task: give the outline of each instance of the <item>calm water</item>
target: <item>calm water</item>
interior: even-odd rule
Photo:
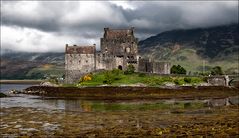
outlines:
[[[201,108],[203,105],[203,101],[185,101],[175,102],[174,100],[158,101],[93,101],[78,99],[63,99],[51,98],[30,95],[20,94],[9,94],[8,92],[12,90],[12,89],[21,90],[33,85],[26,84],[28,85],[22,84],[1,84],[1,92],[2,92],[10,96],[5,98],[0,98],[1,103],[1,107],[7,107],[5,108],[14,107],[29,107],[50,110],[56,110],[54,109],[69,111],[89,112],[94,111],[118,111],[125,110],[123,111],[132,110],[137,110],[160,109],[183,108],[187,107],[194,108]]]

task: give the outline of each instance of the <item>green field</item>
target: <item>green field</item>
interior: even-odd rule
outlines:
[[[161,86],[166,84],[169,83],[177,85],[183,85],[187,84],[194,85],[204,82],[204,78],[202,77],[196,77],[170,76],[151,75],[142,73],[136,73],[126,74],[122,71],[117,69],[115,69],[111,71],[106,71],[87,75],[84,77],[89,77],[91,79],[86,79],[85,80],[83,76],[76,85],[79,86],[99,86],[103,85],[120,86],[124,85],[131,86],[129,85],[136,86],[134,85],[145,86]]]

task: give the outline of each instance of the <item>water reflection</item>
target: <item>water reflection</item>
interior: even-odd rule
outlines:
[[[66,111],[74,111],[85,112],[89,112],[93,111],[92,108],[92,103],[91,101],[87,101],[78,99],[74,100],[68,99],[61,100],[53,99],[48,99],[46,100],[42,100],[44,103],[50,106],[55,108],[56,109],[64,109]]]
[[[164,100],[154,101],[140,101],[140,100],[135,102],[129,101],[113,101],[115,102],[109,101],[99,101],[79,99],[65,99],[53,98],[37,96],[21,94],[17,94],[13,95],[11,95],[12,97],[0,98],[1,103],[1,107],[7,107],[5,108],[14,107],[26,107],[37,108],[41,109],[54,110],[58,109],[66,111],[88,112],[109,111],[118,111],[141,110],[153,110],[157,109],[162,110],[167,109],[171,110],[172,109],[199,109],[204,107],[204,105],[205,101],[200,101],[194,100],[190,101],[184,100],[185,101],[168,100],[162,101]],[[30,86],[28,85],[17,85],[13,84],[15,85],[1,85],[2,91],[6,92],[14,88],[20,90]]]

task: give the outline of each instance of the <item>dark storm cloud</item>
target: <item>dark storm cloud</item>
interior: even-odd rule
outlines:
[[[103,36],[103,27],[118,28],[128,28],[132,26],[136,27],[136,36],[142,39],[160,33],[160,32],[175,29],[184,29],[209,27],[233,23],[238,23],[238,1],[222,2],[214,2],[202,1],[197,2],[187,1],[188,2],[178,1],[169,2],[163,1],[153,1],[149,2],[137,1],[114,1],[110,2],[104,1],[97,2],[91,1],[87,2],[81,1],[60,2],[52,1],[24,1],[12,2],[4,1],[2,4],[1,14],[2,12],[2,33],[4,40],[2,40],[5,45],[10,45],[13,49],[18,46],[20,50],[27,47],[22,45],[29,45],[28,49],[35,50],[37,46],[43,51],[54,50],[60,47],[54,47],[54,45],[65,45],[63,43],[76,43],[80,41],[87,44],[96,43],[99,47],[99,39]],[[3,31],[12,31],[12,33],[8,33]],[[56,39],[62,39],[58,43]],[[30,33],[33,35],[26,35]],[[44,45],[50,45],[47,47]]]

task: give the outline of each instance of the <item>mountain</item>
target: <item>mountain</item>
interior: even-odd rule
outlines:
[[[64,53],[38,53],[20,52],[16,52],[9,50],[5,50],[5,52],[1,54],[1,79],[41,79],[51,75],[56,76],[62,76],[64,73]]]
[[[56,53],[52,52],[42,53],[33,52],[35,53],[29,52],[18,52],[10,51],[12,52],[8,52],[2,53],[1,58],[3,59],[7,59],[13,61],[25,61],[43,63],[47,63],[60,64],[58,65],[64,64],[64,53]]]
[[[238,72],[239,39],[239,35],[238,31],[239,25],[237,24],[230,25],[220,26],[208,28],[202,28],[186,30],[174,30],[160,33],[160,34],[148,38],[139,42],[139,52],[142,57],[152,58],[158,61],[168,61],[172,64],[179,64],[185,67],[188,71],[193,72],[201,72],[203,68],[207,70],[214,66],[220,66],[228,73]]]

